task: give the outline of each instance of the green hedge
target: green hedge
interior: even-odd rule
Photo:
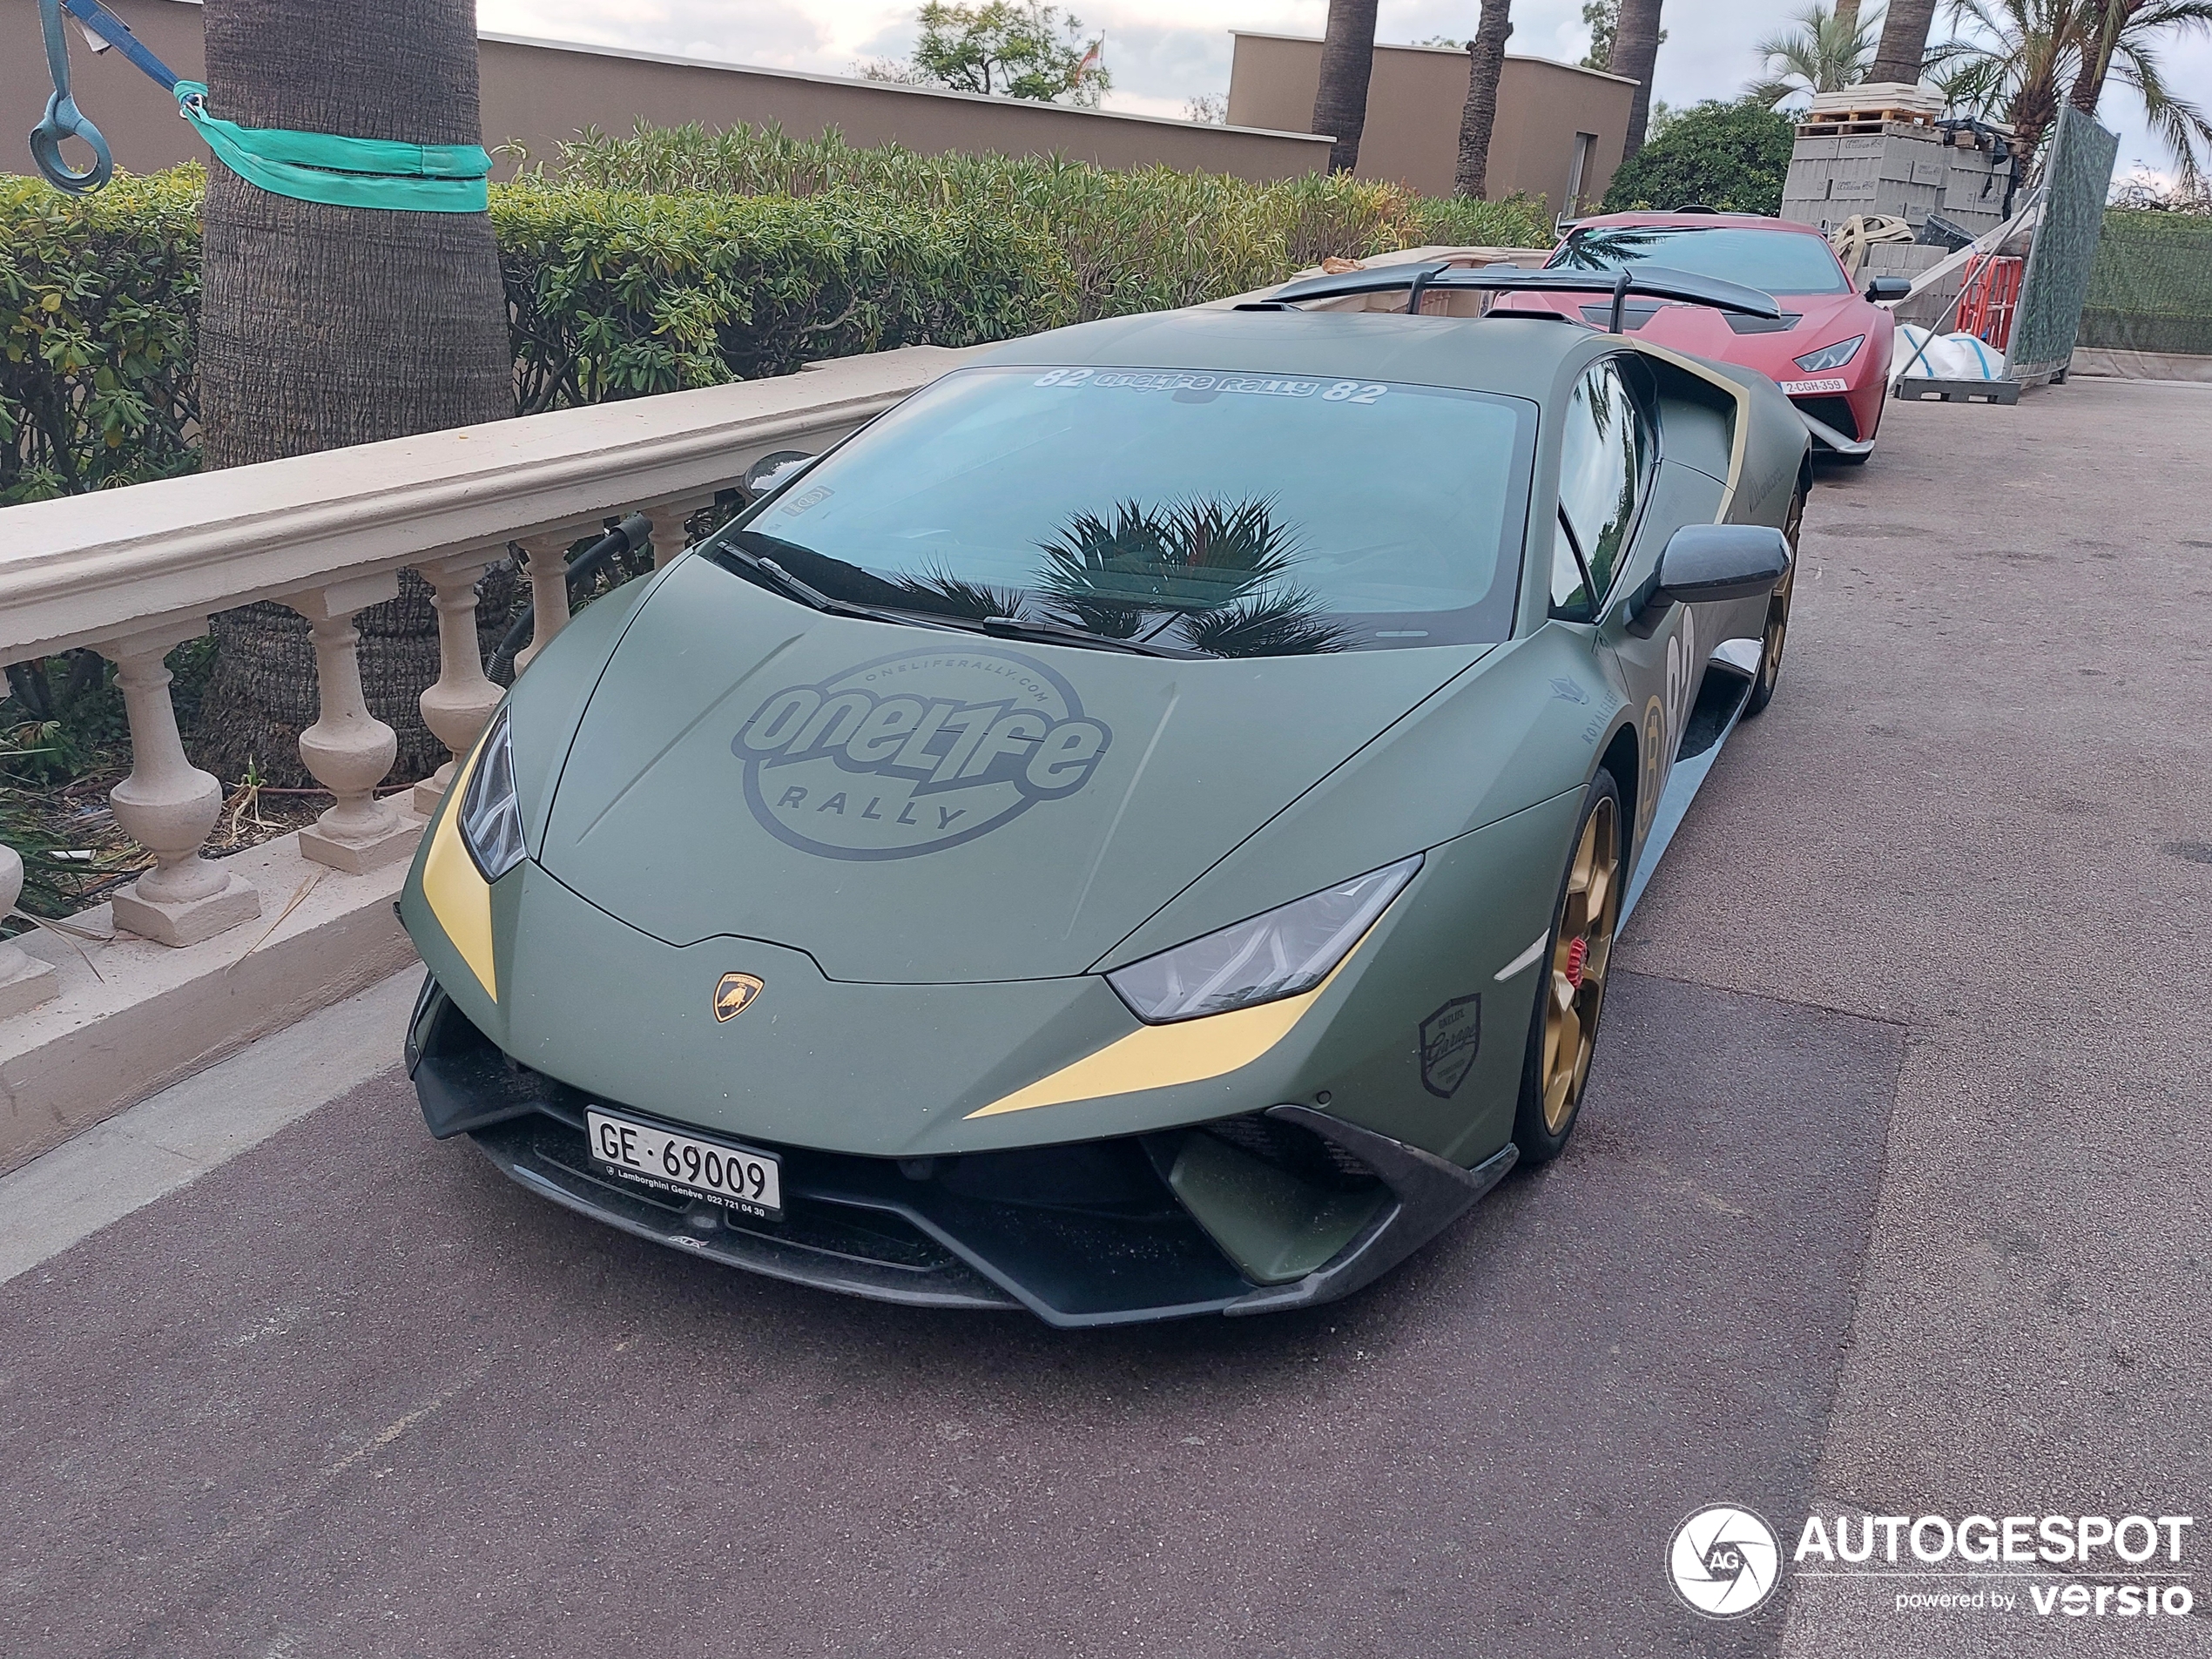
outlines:
[[[1057,325],[1073,315],[1071,272],[1049,238],[1031,226],[965,209],[927,213],[907,205],[844,189],[806,199],[643,194],[523,182],[494,191],[491,212],[502,254],[523,412],[792,373],[806,361],[923,343],[964,345]]]
[[[794,372],[802,361],[919,343],[968,344],[1055,325],[1073,316],[1072,273],[1056,246],[1033,226],[964,210],[928,213],[902,202],[840,190],[804,199],[658,197],[523,182],[494,190],[492,212],[509,296],[520,406],[526,411]],[[192,354],[199,299],[200,169],[188,166],[149,178],[121,178],[92,197],[71,198],[29,179],[0,181],[0,321],[7,343],[0,379],[0,504],[141,481],[194,469],[197,410]]]
[[[30,179],[0,177],[0,328],[6,347],[0,367],[0,504],[138,482],[194,469],[197,412],[192,353],[199,305],[200,171],[195,167],[148,178],[118,177],[107,189],[86,198],[71,198]]]
[[[571,145],[556,173],[536,172],[492,192],[523,412],[793,372],[803,361],[921,343],[968,345],[1090,318],[1189,304],[1266,285],[1330,253],[1353,258],[1430,242],[1548,244],[1542,203],[1432,201],[1391,185],[1319,174],[1268,184],[1157,168],[1121,172],[1064,160],[921,155],[742,128],[717,134],[680,128]],[[0,179],[0,505],[169,475],[197,466],[192,342],[199,301],[200,169],[190,165],[71,198],[30,179]]]
[[[570,183],[648,192],[810,198],[820,192],[854,189],[933,212],[968,209],[1028,223],[1053,239],[1071,265],[1079,320],[1191,304],[1263,286],[1329,255],[1353,258],[1428,243],[1549,246],[1553,239],[1546,205],[1530,197],[1494,203],[1422,198],[1399,185],[1318,173],[1269,183],[1158,167],[1117,171],[1062,158],[920,153],[898,145],[856,148],[833,131],[816,139],[792,139],[772,125],[711,131],[691,125],[640,131],[620,139],[593,132],[562,148],[550,170]]]
[[[2080,346],[2186,354],[2212,354],[2212,217],[2198,214],[2114,208],[2106,211],[2077,342]]]

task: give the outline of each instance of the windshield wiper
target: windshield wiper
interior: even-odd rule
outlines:
[[[1215,661],[1211,653],[1107,636],[1065,624],[1006,617],[984,617],[977,625],[984,634],[998,637],[1064,644],[1151,657]]]
[[[795,576],[777,561],[727,541],[716,552],[751,574],[765,578],[765,583],[786,596],[824,613],[898,624],[941,628],[952,625],[922,613],[894,610],[833,597]]]

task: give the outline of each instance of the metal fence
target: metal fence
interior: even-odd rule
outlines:
[[[2212,355],[2212,215],[2114,208],[2106,212],[2077,343],[2083,347],[2164,354]]]
[[[2028,259],[2006,361],[2006,376],[2025,385],[2040,384],[2065,372],[2074,349],[2104,218],[2104,209],[2119,141],[2118,135],[2069,105],[2063,110],[2043,177],[2047,193],[2043,216]]]

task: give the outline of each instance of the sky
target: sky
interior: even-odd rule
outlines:
[[[869,58],[903,57],[913,44],[916,5],[880,0],[478,0],[480,24],[485,30],[842,75]],[[1105,108],[1178,118],[1193,95],[1225,95],[1230,79],[1231,29],[1319,36],[1326,14],[1326,0],[1074,0],[1073,9],[1091,33],[1105,33],[1104,61],[1116,83]],[[1658,54],[1656,96],[1675,105],[1737,94],[1760,68],[1750,44],[1784,26],[1804,0],[1671,0],[1663,19],[1669,38]],[[1510,51],[1573,62],[1588,48],[1579,0],[1516,0]],[[1381,0],[1377,39],[1386,44],[1473,33],[1479,0]],[[2166,172],[2166,152],[2150,135],[2131,93],[2117,87],[2107,96],[2103,118],[2121,133],[2117,169],[2124,177],[2138,161]],[[2212,102],[2212,39],[2200,38],[2171,47],[2168,58],[2168,84],[2201,102]]]

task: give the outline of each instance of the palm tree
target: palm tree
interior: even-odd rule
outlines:
[[[2183,186],[2192,185],[2201,176],[2196,152],[2199,143],[2212,146],[2212,124],[2200,105],[2176,95],[2168,85],[2154,47],[2160,38],[2212,32],[2212,0],[2086,0],[2079,65],[2069,101],[2085,114],[2095,116],[2108,78],[2115,75],[2140,96],[2151,125],[2174,154]]]
[[[2108,76],[2137,92],[2151,126],[2168,144],[2185,188],[2205,175],[2198,147],[2212,148],[2212,122],[2201,106],[2168,86],[2157,49],[2163,39],[2212,30],[2212,0],[1950,0],[1961,33],[1931,53],[1930,64],[1952,107],[1967,113],[2000,117],[2014,125],[2016,153],[2033,160],[2055,123],[2062,96],[2094,115]]]
[[[1482,199],[1487,194],[1487,159],[1494,126],[1497,95],[1506,44],[1513,27],[1509,17],[1510,0],[1483,0],[1476,36],[1467,44],[1470,56],[1470,82],[1460,132],[1453,193],[1469,199]]]
[[[199,367],[204,464],[226,467],[504,417],[515,412],[512,359],[498,256],[488,216],[334,207],[266,193],[216,165],[210,172],[204,212],[203,300]],[[242,125],[427,143],[473,145],[481,139],[474,0],[380,0],[376,5],[330,5],[327,0],[207,0],[204,22],[211,109]],[[280,606],[260,604],[215,619],[218,658],[199,722],[204,763],[233,778],[257,759],[264,775],[300,780],[295,738],[316,716],[316,681],[304,622]],[[362,673],[373,711],[401,733],[400,774],[421,775],[444,758],[444,747],[423,728],[415,698],[438,671],[435,614],[428,586],[408,575],[398,601],[361,614]]]
[[[1866,78],[1871,82],[1918,84],[1927,57],[1928,39],[1937,8],[1937,0],[1890,0],[1885,17],[1879,46]]]
[[[1662,0],[1622,0],[1611,62],[1612,72],[1635,81],[1622,159],[1633,157],[1643,145],[1648,125],[1656,54],[1662,37],[1660,26]]]
[[[1937,46],[1928,56],[1927,67],[1950,109],[1959,113],[2006,121],[2014,127],[2013,152],[2021,160],[2024,179],[2056,121],[2061,87],[2079,58],[2080,0],[1951,0],[1954,25],[1966,24],[1970,31]]]
[[[1311,132],[1332,137],[1330,171],[1349,172],[1355,168],[1363,130],[1372,72],[1378,0],[1330,0]]]
[[[1763,76],[1746,88],[1746,97],[1771,109],[1801,94],[1834,91],[1862,82],[1874,52],[1878,15],[1862,23],[1854,13],[1847,17],[1839,9],[1832,12],[1816,0],[1794,17],[1795,28],[1758,42],[1754,50],[1763,61]]]

